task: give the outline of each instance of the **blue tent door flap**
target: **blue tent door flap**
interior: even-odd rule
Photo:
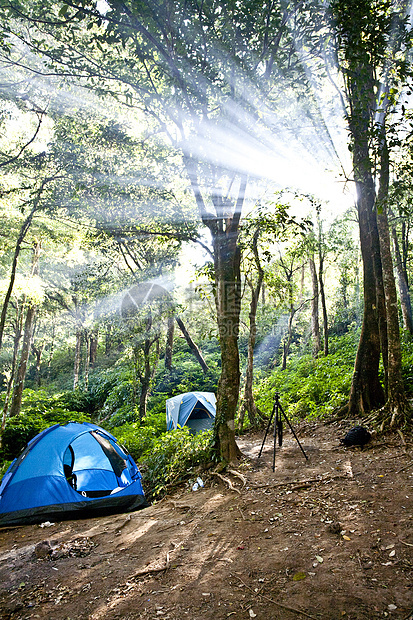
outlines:
[[[3,478],[0,487],[0,526],[34,523],[46,520],[58,520],[80,517],[96,516],[112,512],[126,512],[148,506],[141,483],[141,475],[133,459],[118,443],[113,435],[93,424],[86,423],[80,424],[71,422],[65,425],[56,425],[47,429],[32,439],[18,458],[13,461]]]

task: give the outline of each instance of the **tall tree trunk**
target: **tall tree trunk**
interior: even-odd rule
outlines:
[[[136,367],[140,382],[139,414],[139,418],[142,422],[146,416],[147,408],[147,402],[152,382],[155,375],[157,366],[159,361],[160,347],[160,337],[159,333],[152,334],[152,319],[149,315],[146,320],[146,335],[142,347],[143,361],[141,370],[138,363]],[[151,355],[152,348],[155,343],[155,353]]]
[[[16,377],[10,409],[10,417],[19,415],[21,407],[22,397],[27,368],[28,357],[31,349],[34,321],[37,308],[34,303],[29,303],[26,315],[21,355]],[[32,268],[32,275],[38,275],[39,271],[39,263],[41,248],[41,242],[37,240],[34,249]]]
[[[302,303],[304,299],[305,295],[305,273],[306,271],[305,266],[306,266],[304,261],[301,267],[301,273],[300,292],[300,303]]]
[[[309,256],[309,262],[312,284],[311,314],[311,326],[313,345],[313,357],[317,358],[318,355],[321,350],[321,339],[319,321],[319,285],[315,262],[314,261],[314,256]]]
[[[139,415],[139,419],[142,420],[146,417],[147,409],[147,403],[153,378],[155,374],[160,351],[159,338],[155,340],[156,349],[155,354],[155,361],[151,366],[151,348],[154,340],[145,342],[144,353],[144,373],[141,377],[140,386]]]
[[[374,210],[375,194],[372,176],[364,171],[365,159],[368,154],[368,148],[366,144],[364,157],[360,154],[358,161],[358,177],[356,183],[358,193],[357,204],[359,219],[360,239],[363,264],[363,281],[364,311],[362,329],[355,364],[347,412],[350,417],[357,417],[382,406],[385,400],[384,392],[379,379],[379,369],[381,346],[377,306],[376,283],[373,259],[373,237],[371,220],[375,215]]]
[[[217,411],[215,425],[215,444],[222,459],[228,463],[234,462],[239,457],[240,453],[235,441],[235,415],[237,407],[240,382],[240,373],[238,343],[239,329],[240,297],[240,253],[235,238],[223,233],[214,238],[214,249],[216,284],[217,319],[221,354],[221,373],[218,384],[217,397]]]
[[[170,371],[172,368],[173,343],[174,339],[174,316],[168,316],[167,323],[167,336],[165,350],[165,369]]]
[[[85,355],[84,378],[84,391],[88,391],[89,378],[90,364],[90,352],[91,340],[89,332],[85,328],[84,332],[85,346],[86,353]]]
[[[8,306],[10,300],[14,285],[16,274],[18,259],[21,249],[22,244],[29,229],[38,206],[38,201],[36,201],[29,214],[21,226],[17,240],[13,257],[9,285],[5,297],[0,318],[0,350],[2,346],[2,344],[5,324]]]
[[[391,245],[387,212],[387,205],[389,181],[389,155],[385,137],[383,137],[381,155],[380,188],[379,186],[377,218],[380,241],[381,260],[383,269],[383,279],[386,305],[388,348],[388,390],[386,406],[390,419],[384,417],[383,424],[389,423],[389,427],[402,427],[411,422],[412,416],[412,411],[405,394],[402,372],[402,359],[398,312],[398,303],[391,251]]]
[[[398,281],[400,300],[402,312],[404,329],[412,336],[413,332],[412,304],[407,281],[404,272],[401,253],[396,228],[394,225],[392,228],[392,235],[395,260],[395,265]]]
[[[32,346],[32,352],[34,353],[36,360],[36,384],[40,389],[41,385],[41,364],[43,352],[45,347],[45,343],[43,341],[43,343],[36,347],[33,343]]]
[[[17,305],[16,308],[16,312],[15,331],[13,339],[13,351],[12,362],[9,375],[7,381],[7,385],[5,397],[5,401],[3,407],[0,434],[0,447],[1,445],[1,436],[3,433],[5,428],[9,406],[10,398],[12,391],[16,373],[19,348],[23,329],[22,320],[25,305],[24,302],[21,306]]]
[[[290,274],[286,274],[288,285],[289,308],[289,312],[287,328],[287,332],[284,337],[282,345],[283,347],[282,361],[281,370],[286,370],[287,360],[290,350],[292,339],[292,329],[294,317],[297,311],[297,310],[294,306],[294,298],[292,277],[292,270]],[[305,303],[302,299],[300,307]]]
[[[82,337],[83,329],[79,326],[76,331],[75,357],[74,360],[74,371],[73,390],[76,390],[79,386],[80,365],[81,359],[81,353]]]
[[[379,378],[380,353],[383,352],[383,361],[387,360],[386,350],[385,309],[381,277],[380,247],[375,210],[375,185],[370,157],[370,146],[372,122],[377,109],[376,77],[371,54],[366,43],[366,27],[372,17],[370,4],[351,1],[333,0],[331,7],[336,29],[337,39],[340,46],[340,68],[346,84],[348,103],[347,119],[351,138],[354,178],[357,194],[357,205],[361,252],[363,265],[364,299],[364,308],[363,321],[348,404],[343,413],[347,413],[352,417],[357,417],[382,406],[386,400]]]
[[[144,365],[143,373],[140,373],[140,387],[139,410],[139,417],[140,421],[144,420],[146,416],[148,393],[149,393],[151,377],[150,355],[150,351],[152,343],[150,339],[146,338],[143,347],[143,367]]]
[[[323,347],[324,356],[329,356],[329,344],[328,321],[328,317],[326,301],[324,282],[324,257],[320,246],[319,253],[319,280],[320,296],[322,308],[323,322],[324,348]]]
[[[98,343],[99,332],[98,328],[96,328],[91,331],[89,335],[90,341],[90,367],[92,370],[95,366],[97,357]]]
[[[283,348],[282,363],[281,370],[286,370],[287,365],[287,361],[290,350],[292,339],[292,329],[293,321],[296,311],[296,310],[292,305],[290,308],[290,313],[288,318],[288,322],[287,333],[284,339],[283,344]]]
[[[50,345],[48,352],[47,369],[47,376],[50,378],[52,360],[53,358],[55,344],[56,328],[56,324],[55,317],[53,314],[52,325],[52,335]]]
[[[244,390],[242,401],[238,418],[238,432],[242,431],[246,410],[248,413],[250,424],[252,428],[258,428],[262,415],[256,405],[252,390],[253,386],[254,351],[255,347],[257,327],[256,322],[256,317],[259,299],[264,276],[264,272],[262,268],[258,250],[259,228],[254,232],[252,247],[258,274],[257,282],[254,284],[248,280],[248,284],[251,291],[251,297],[249,317],[249,326],[248,347],[246,371],[245,375]]]
[[[384,324],[379,326],[378,285],[380,252],[375,211],[375,189],[371,166],[369,148],[369,132],[370,126],[369,105],[374,97],[373,79],[370,66],[364,66],[354,71],[349,80],[350,96],[353,114],[349,120],[350,131],[353,139],[353,159],[354,175],[357,194],[357,205],[361,251],[363,264],[364,302],[364,311],[362,329],[355,364],[347,412],[353,418],[382,406],[385,400],[384,393],[379,377],[380,352],[384,341],[383,334]]]
[[[235,441],[235,418],[239,394],[240,380],[239,353],[238,346],[239,329],[241,276],[240,271],[240,249],[238,243],[239,227],[242,208],[245,198],[247,179],[246,175],[241,176],[237,199],[234,204],[219,192],[210,194],[216,211],[214,216],[206,206],[199,184],[196,161],[188,153],[184,158],[184,162],[199,211],[203,222],[211,233],[213,249],[214,269],[214,289],[221,356],[221,372],[217,392],[216,415],[214,429],[214,450],[224,462],[231,463],[242,455]]]

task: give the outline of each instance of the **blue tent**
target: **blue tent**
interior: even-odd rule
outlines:
[[[141,475],[131,456],[117,444],[116,438],[106,431],[93,424],[71,422],[65,425],[55,425],[45,430],[32,439],[18,458],[13,461],[3,478],[0,487],[0,526],[92,516],[97,516],[111,512],[127,512],[147,506],[141,483]]]
[[[214,423],[216,412],[216,398],[214,394],[209,392],[200,392],[196,391],[181,394],[166,400],[166,414],[167,430],[177,429],[179,427],[188,426],[193,434],[212,428]]]

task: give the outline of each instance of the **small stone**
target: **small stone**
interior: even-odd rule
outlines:
[[[50,542],[46,540],[37,544],[34,549],[34,554],[37,559],[45,559],[50,556],[52,552],[52,548]]]

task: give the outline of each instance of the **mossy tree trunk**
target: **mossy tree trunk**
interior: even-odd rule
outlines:
[[[248,412],[249,421],[252,428],[259,428],[261,420],[263,416],[256,404],[253,393],[254,363],[254,354],[257,332],[256,316],[264,277],[264,271],[262,267],[258,249],[258,244],[260,229],[258,225],[254,233],[252,243],[252,249],[257,270],[258,276],[254,284],[248,277],[247,281],[250,289],[251,295],[249,314],[249,328],[247,358],[243,395],[238,418],[238,430],[241,431],[243,427],[246,412]]]
[[[406,397],[402,373],[402,358],[398,311],[398,302],[391,250],[391,244],[387,211],[387,203],[389,183],[389,155],[385,137],[382,138],[380,184],[378,198],[377,218],[378,226],[386,308],[388,345],[387,376],[387,400],[385,408],[381,415],[383,428],[387,425],[391,428],[400,428],[411,424],[412,416],[412,410]]]
[[[313,254],[309,255],[309,262],[312,284],[312,293],[313,295],[311,301],[311,326],[313,346],[313,357],[317,358],[321,350],[321,339],[319,317],[319,282]]]
[[[16,377],[10,409],[9,413],[10,417],[16,416],[20,414],[24,384],[27,370],[27,364],[31,348],[34,323],[37,307],[33,301],[29,301],[28,303],[24,329],[23,340],[21,355]],[[39,271],[39,263],[41,248],[41,242],[37,241],[34,246],[32,268],[32,276],[38,275]]]
[[[392,235],[394,251],[396,273],[397,273],[400,301],[402,312],[404,329],[412,336],[413,334],[413,326],[412,307],[407,276],[406,272],[403,267],[403,263],[396,227],[392,225]]]

